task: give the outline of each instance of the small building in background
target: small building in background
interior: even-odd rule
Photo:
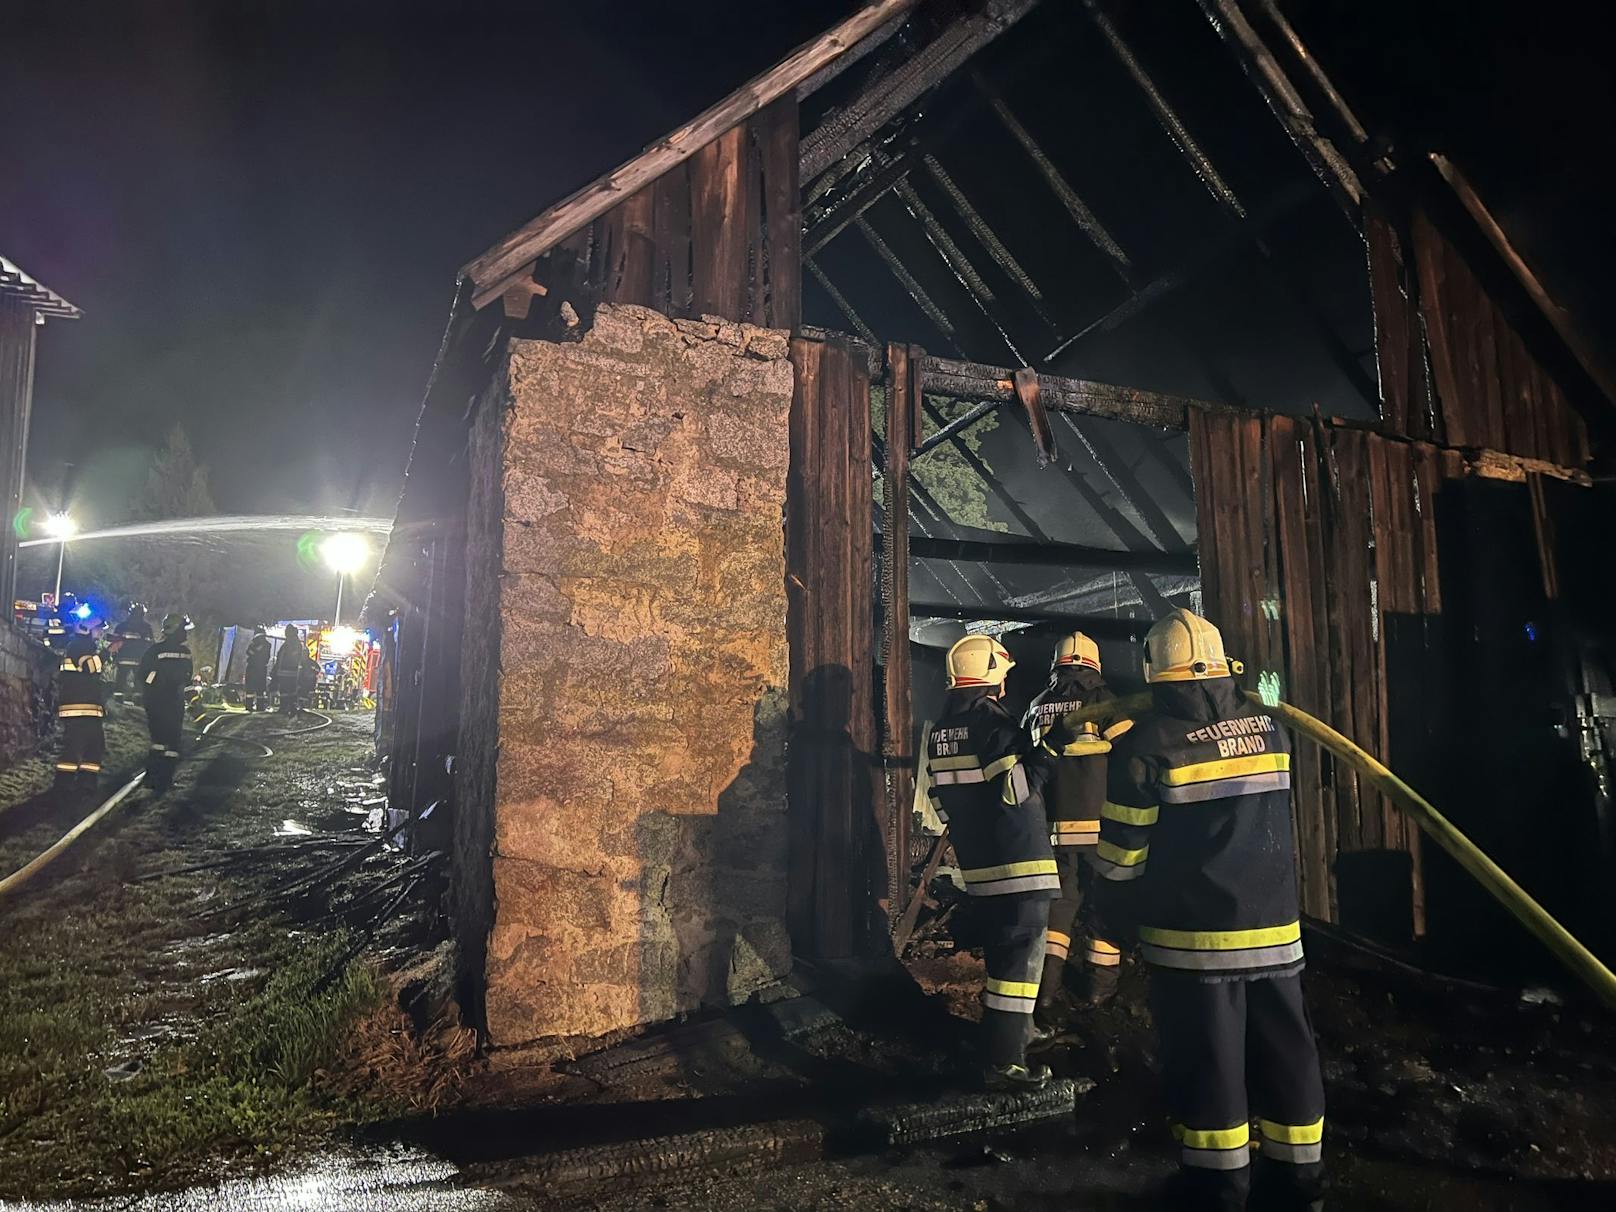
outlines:
[[[0,601],[12,603],[15,595],[18,538],[14,524],[22,505],[38,330],[50,320],[80,318],[80,310],[32,277],[5,256],[0,254],[0,511]],[[43,697],[49,688],[53,667],[41,646],[25,637],[11,622],[13,612],[7,609],[7,623],[0,627],[0,766],[37,744],[41,729],[50,723]]]

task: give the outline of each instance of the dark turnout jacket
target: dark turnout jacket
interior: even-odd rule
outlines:
[[[1153,706],[1111,749],[1100,841],[1089,860],[1107,885],[1100,892],[1101,914],[1114,929],[1119,916],[1136,921],[1143,958],[1153,966],[1197,974],[1207,980],[1243,979],[1292,973],[1303,966],[1290,799],[1291,744],[1286,733],[1266,711],[1243,698],[1232,678],[1153,685]]]
[[[79,634],[71,637],[65,644],[57,674],[58,715],[62,719],[87,718],[102,719],[105,713],[105,684],[102,674],[102,661],[97,643],[90,636]]]
[[[301,640],[288,639],[283,641],[274,661],[274,676],[277,690],[282,693],[293,694],[298,692],[300,679],[304,666],[311,662]]]
[[[164,638],[149,647],[142,660],[137,674],[147,694],[181,696],[193,677],[192,656],[185,634],[181,633]]]
[[[1107,725],[1090,720],[1074,726],[1065,724],[1063,717],[1082,708],[1116,699],[1099,672],[1085,666],[1065,666],[1054,669],[1049,686],[1031,702],[1023,721],[1033,742],[1049,758],[1050,772],[1044,795],[1053,846],[1093,846],[1099,841],[1101,808],[1105,800],[1108,760],[1113,741],[1132,726],[1129,720],[1118,721]]]
[[[255,634],[248,647],[246,655],[245,682],[247,689],[257,691],[266,690],[272,646],[267,636],[262,634]]]
[[[979,897],[1021,895],[1048,900],[1059,893],[1059,873],[1051,850],[1041,791],[1049,770],[1033,750],[1029,737],[998,701],[981,689],[949,691],[946,712],[934,725],[929,738],[927,759],[931,783],[930,796],[940,818],[948,825],[968,895]]]

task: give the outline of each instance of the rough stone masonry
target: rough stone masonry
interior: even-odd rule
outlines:
[[[489,1041],[500,1046],[554,1036],[587,1035],[664,1019],[702,1004],[738,1002],[787,971],[785,784],[787,644],[783,524],[793,375],[787,333],[714,321],[676,321],[639,306],[602,306],[580,342],[511,341],[503,389],[486,398],[473,440],[472,482],[496,473],[503,500],[475,488],[468,543],[470,579],[497,578],[498,675],[480,679],[497,704],[492,804],[492,834],[493,912],[487,935],[485,1010]],[[467,636],[484,627],[473,611]]]

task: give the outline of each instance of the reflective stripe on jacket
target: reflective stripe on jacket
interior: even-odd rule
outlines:
[[[1041,790],[1048,773],[1046,764],[1032,752],[1029,739],[997,701],[979,689],[950,691],[945,714],[934,724],[928,739],[927,758],[932,803],[949,829],[968,894],[974,896],[1031,895],[1047,899],[1059,894],[1059,876],[1050,843]]]
[[[1106,800],[1101,809],[1101,835],[1089,861],[1109,887],[1101,896],[1108,906],[1124,905],[1137,924],[1142,957],[1157,967],[1197,973],[1210,980],[1239,979],[1295,971],[1303,965],[1292,836],[1289,737],[1270,715],[1244,701],[1231,678],[1154,685],[1152,710],[1112,746]]]
[[[1053,846],[1091,847],[1099,843],[1100,810],[1105,798],[1108,756],[1114,739],[1128,729],[1130,722],[1087,721],[1071,727],[1063,722],[1068,713],[1116,698],[1097,671],[1083,666],[1067,666],[1054,669],[1049,686],[1031,703],[1023,720],[1033,742],[1050,760],[1051,771],[1044,796]]]

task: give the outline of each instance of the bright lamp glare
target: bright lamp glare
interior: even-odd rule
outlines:
[[[351,533],[338,533],[322,541],[320,548],[322,558],[332,570],[345,575],[355,573],[368,561],[370,550],[368,542],[362,535]]]
[[[43,525],[46,532],[50,537],[64,540],[73,536],[77,531],[77,525],[70,516],[65,513],[50,513],[46,518]]]
[[[359,632],[352,628],[344,626],[337,626],[325,634],[326,645],[332,656],[340,658],[349,656],[354,652],[359,640]]]
[[[80,603],[72,613],[80,620],[88,620],[93,612],[90,603]]]

